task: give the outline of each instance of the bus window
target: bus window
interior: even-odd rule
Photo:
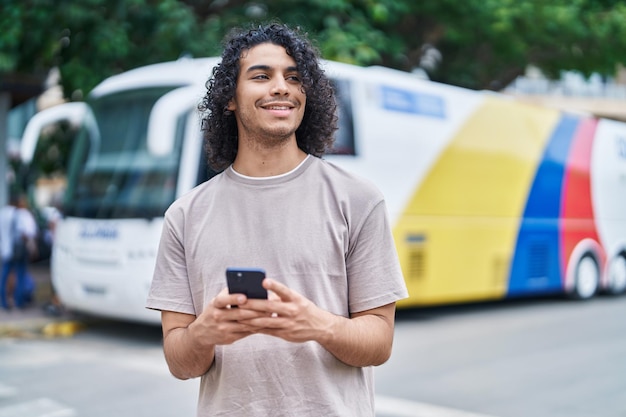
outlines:
[[[97,134],[99,138],[92,140],[83,140],[84,144],[94,143],[87,148],[80,145],[81,140],[74,149],[75,164],[71,163],[68,172],[68,191],[66,195],[65,208],[67,214],[87,218],[150,218],[161,215],[174,199],[185,118],[181,117],[177,124],[175,145],[172,153],[162,156],[152,155],[147,149],[146,134],[149,117],[154,102],[172,88],[155,88],[134,91],[101,97],[90,101],[96,123],[90,134],[89,124],[83,129],[86,136]]]
[[[338,129],[335,134],[335,141],[333,147],[329,153],[341,155],[356,155],[354,133],[354,122],[352,109],[351,90],[351,83],[347,80],[336,79],[331,81],[335,89],[338,108]]]
[[[62,206],[62,200],[66,187],[66,176],[69,153],[69,149],[73,144],[78,132],[78,127],[65,118],[49,124],[42,129],[34,151],[32,161],[17,172],[20,174],[19,182],[27,187],[29,196],[29,204],[37,222],[39,232],[37,237],[38,251],[38,260],[47,259],[50,255],[52,243],[52,235],[51,228],[56,220]]]

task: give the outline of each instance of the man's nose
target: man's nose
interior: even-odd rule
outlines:
[[[274,95],[283,95],[287,93],[288,93],[288,89],[286,81],[281,77],[277,77],[279,78],[276,78],[273,84],[271,94]]]

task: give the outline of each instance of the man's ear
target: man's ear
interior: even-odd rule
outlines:
[[[234,99],[235,98],[233,98],[229,100],[227,106],[226,105],[226,110],[231,111],[235,111],[236,109],[236,105]]]

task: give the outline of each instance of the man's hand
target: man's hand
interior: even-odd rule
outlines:
[[[181,379],[186,379],[200,376],[207,372],[213,361],[216,345],[230,344],[254,333],[258,330],[255,326],[251,326],[248,321],[261,317],[264,313],[249,309],[241,308],[232,308],[233,305],[244,305],[248,302],[243,294],[228,294],[227,289],[223,289],[205,308],[199,316],[168,311],[162,311],[162,324],[164,339],[164,350],[167,363],[173,375]]]
[[[269,300],[260,300],[248,299],[245,304],[241,305],[241,310],[255,311],[259,313],[256,317],[240,318],[241,323],[250,326],[246,328],[256,333],[262,333],[278,337],[291,342],[304,342],[312,340],[321,341],[338,317],[318,307],[304,296],[276,281],[266,278],[263,282],[263,286],[270,292]]]
[[[243,324],[248,325],[247,329],[254,333],[261,333],[274,336],[292,342],[316,341],[338,359],[351,366],[370,366],[383,364],[390,357],[393,338],[395,303],[352,314],[349,318],[338,316],[320,308],[304,296],[280,283],[270,279],[265,279],[262,284],[270,293],[269,300],[256,300],[250,299],[240,305],[240,309],[254,311],[258,316],[237,319]]]
[[[238,340],[256,332],[257,328],[247,323],[247,321],[263,316],[260,312],[246,308],[233,308],[233,306],[245,306],[248,300],[244,294],[229,294],[227,289],[223,289],[205,308],[203,311],[189,327],[196,334],[206,343],[214,345],[231,344]]]

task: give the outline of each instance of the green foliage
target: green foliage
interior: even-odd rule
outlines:
[[[432,75],[434,79],[471,88],[502,88],[523,72],[529,63],[541,68],[548,76],[557,78],[562,70],[577,70],[588,76],[595,71],[604,75],[614,75],[617,64],[625,62],[626,38],[626,8],[622,1],[574,0],[554,0],[547,2],[540,0],[473,0],[460,3],[448,0],[419,3],[411,14],[435,16],[439,32],[435,42],[443,57],[441,64]]]
[[[44,130],[40,139],[38,142],[37,147],[33,156],[33,160],[37,162],[33,170],[29,175],[36,177],[42,176],[47,177],[51,177],[63,175],[68,164],[69,152],[78,130],[65,120],[55,125],[53,129]]]
[[[239,0],[219,1],[197,0],[0,0],[3,4],[0,19],[0,73],[42,74],[53,66],[60,66],[66,96],[78,98],[108,76],[142,65],[176,59],[182,55],[207,56],[219,54],[223,37],[232,26],[275,19],[305,28],[317,42],[325,58],[362,65],[384,65],[409,71],[424,64],[424,51],[438,51],[442,58],[427,70],[434,80],[471,88],[502,88],[532,64],[556,78],[562,70],[577,70],[586,75],[596,72],[612,76],[617,64],[626,62],[626,4],[617,0],[433,0],[283,0],[253,1]]]
[[[89,0],[66,0],[59,3],[59,17],[63,46],[59,54],[60,66],[66,94],[70,94],[76,90],[81,89],[88,91],[105,77],[139,66],[161,61],[174,60],[187,53],[202,55],[219,52],[217,48],[212,49],[205,46],[212,44],[211,39],[204,39],[199,36],[202,32],[190,8],[175,0],[152,1],[148,0],[117,0],[113,1]]]
[[[62,76],[65,95],[70,98],[80,92],[86,93],[104,78],[131,68],[155,62],[176,59],[186,53],[203,55],[219,53],[219,48],[214,47],[222,35],[215,31],[205,33],[195,17],[191,8],[176,0],[3,0],[3,11],[0,18],[0,72],[37,73],[48,70],[53,66],[59,66]]]
[[[59,49],[58,40],[55,36],[47,32],[45,36],[38,36],[37,32],[50,31],[49,17],[54,11],[53,0],[2,0],[2,11],[0,15],[0,73],[7,72],[22,72],[39,75],[48,71]]]

